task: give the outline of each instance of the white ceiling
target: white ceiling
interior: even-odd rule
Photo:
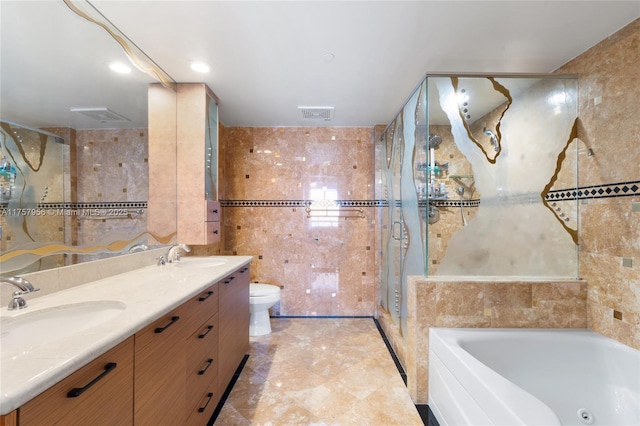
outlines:
[[[426,72],[521,73],[549,73],[640,16],[640,1],[374,1],[133,1],[93,0],[93,5],[177,82],[206,82],[220,99],[220,119],[226,126],[370,126],[390,121]],[[102,126],[69,114],[69,107],[105,106],[132,119],[131,125],[146,124],[146,86],[153,79],[137,71],[124,78],[107,71],[106,64],[123,53],[106,32],[74,15],[60,0],[38,1],[1,1],[0,112],[3,118],[36,126],[57,124],[55,120],[65,120],[76,128]],[[297,106],[335,106],[334,118],[331,122],[303,121]],[[212,71],[205,75],[195,73],[188,65],[195,59],[209,63]],[[328,52],[336,56],[330,63],[324,59]]]

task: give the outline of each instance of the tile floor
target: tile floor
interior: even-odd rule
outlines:
[[[215,421],[215,425],[232,426],[257,425],[270,426],[291,425],[392,426],[421,426],[423,423],[409,395],[405,385],[373,320],[369,318],[272,318],[272,334],[251,338],[250,355],[237,381]]]

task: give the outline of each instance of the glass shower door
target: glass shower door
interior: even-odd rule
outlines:
[[[419,157],[416,153],[424,150],[426,125],[425,96],[426,87],[423,83],[414,93],[401,112],[387,128],[383,135],[386,156],[385,161],[381,161],[383,193],[388,209],[383,217],[382,248],[382,290],[381,305],[387,310],[401,334],[405,336],[407,314],[406,289],[408,275],[425,275],[425,266],[426,228],[424,223],[425,217],[420,214],[419,204],[424,186],[419,183]]]

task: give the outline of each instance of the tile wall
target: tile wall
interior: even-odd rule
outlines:
[[[404,356],[409,391],[416,403],[428,403],[429,327],[468,328],[587,328],[587,283],[582,280],[572,280],[552,281],[547,280],[507,281],[498,281],[487,278],[483,280],[464,281],[457,277],[419,277],[413,276],[408,278],[407,289],[408,302],[406,344]]]
[[[586,193],[579,203],[579,276],[588,282],[588,327],[635,348],[640,349],[640,119],[637,110],[640,93],[640,18],[593,47],[556,71],[562,73],[576,73],[579,77],[579,185]],[[591,148],[593,155],[588,155]]]
[[[299,316],[372,316],[375,311],[375,271],[373,173],[372,128],[297,127],[293,128],[249,128],[231,127],[225,129],[221,138],[221,157],[226,160],[221,168],[223,219],[224,253],[255,256],[251,268],[251,281],[275,284],[282,288],[280,303],[274,307],[273,314]]]
[[[78,245],[89,246],[104,243],[102,239],[106,234],[109,242],[119,239],[127,240],[145,232],[147,228],[146,211],[146,203],[149,195],[148,138],[148,130],[144,129],[97,129],[76,131],[76,150],[77,172],[80,177],[77,182],[77,197],[76,202],[83,206],[92,204],[107,209],[112,207],[136,210],[140,207],[142,214],[129,217],[116,215],[108,219],[97,219],[91,216],[76,218]]]

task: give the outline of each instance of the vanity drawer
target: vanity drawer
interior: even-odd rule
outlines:
[[[134,351],[134,338],[131,337],[22,406],[19,410],[19,422],[21,426],[61,424],[107,425],[133,425],[133,397],[134,375],[133,361]]]
[[[204,223],[205,229],[205,236],[207,244],[220,241],[220,222],[209,221]]]
[[[249,288],[248,283],[249,283],[250,271],[249,266],[245,266],[221,280],[218,284],[219,285],[220,301],[219,303],[226,308],[238,304],[243,305],[245,301],[244,299],[246,295],[246,301],[248,304],[249,297],[248,292]]]
[[[211,317],[218,312],[219,306],[219,290],[218,283],[215,283],[187,302],[184,305],[188,311],[188,320],[186,325],[189,332],[189,334],[193,333]]]
[[[218,357],[218,315],[216,314],[207,321],[194,333],[187,339],[187,359],[186,374],[189,375],[201,369],[205,363],[207,359]]]
[[[221,396],[218,392],[218,381],[217,376],[200,394],[197,398],[197,404],[192,411],[185,424],[189,426],[199,426],[206,425],[210,419],[219,401]]]
[[[189,384],[187,388],[187,414],[204,404],[201,403],[218,374],[218,367],[217,353],[201,361],[195,370],[187,378]],[[215,405],[218,401],[211,401]],[[215,391],[218,390],[216,385]],[[213,397],[217,396],[216,392]]]
[[[217,201],[205,200],[205,204],[206,214],[205,221],[208,222],[212,221],[215,222],[220,222],[220,203]]]

